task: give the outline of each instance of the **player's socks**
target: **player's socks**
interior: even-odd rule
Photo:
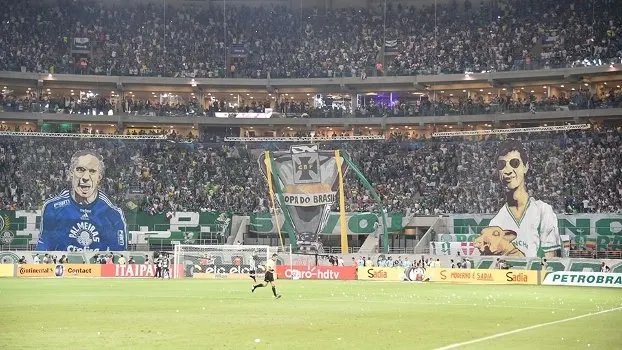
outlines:
[[[273,286],[272,289],[274,296],[277,297],[276,289],[277,288]]]
[[[255,289],[258,288],[264,287],[264,285],[260,283],[261,284],[258,284],[254,285],[252,291],[254,292]]]
[[[256,277],[253,275],[249,276],[252,278],[255,283],[256,283]]]

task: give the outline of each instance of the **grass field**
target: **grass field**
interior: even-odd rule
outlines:
[[[278,281],[282,299],[274,300],[268,287],[250,293],[251,281],[68,279],[0,279],[0,349],[140,349],[392,349],[436,349],[472,340],[476,342],[456,348],[473,349],[622,349],[622,294],[621,290],[561,287],[485,286],[368,282],[314,281]],[[582,315],[589,316],[544,325]],[[502,334],[513,330],[520,330],[512,334]]]

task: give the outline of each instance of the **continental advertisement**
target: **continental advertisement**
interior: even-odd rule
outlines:
[[[101,277],[101,264],[23,264],[17,266],[17,277],[24,278],[40,277],[55,278],[64,278],[97,277]]]
[[[401,281],[405,280],[404,268],[399,267],[359,267],[357,272],[357,276],[358,280],[383,281]]]
[[[0,277],[14,277],[14,265],[12,264],[0,264]]]
[[[543,280],[542,284],[547,285],[572,286],[595,287],[599,287],[622,288],[622,273],[585,272],[557,271],[559,272],[548,272]]]
[[[317,266],[295,265],[291,266],[285,265],[278,265],[276,270],[278,278],[285,279],[300,279],[323,280],[354,280],[357,276],[356,268],[349,266]]]
[[[424,281],[435,282],[457,283],[468,284],[475,284],[528,285],[538,285],[538,272],[529,270],[512,270],[472,269],[430,268],[425,271]]]

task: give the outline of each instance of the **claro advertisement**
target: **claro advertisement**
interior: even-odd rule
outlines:
[[[276,269],[277,277],[281,279],[300,279],[323,280],[352,280],[356,279],[356,268],[348,266],[349,267],[341,266],[312,266],[296,265],[292,266],[282,265],[278,265]]]
[[[529,270],[512,270],[468,269],[456,269],[430,268],[425,271],[424,281],[473,284],[507,284],[538,285],[538,275],[537,271]]]

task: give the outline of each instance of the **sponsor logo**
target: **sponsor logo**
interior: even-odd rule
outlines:
[[[53,207],[56,209],[64,207],[70,204],[70,203],[69,199],[64,199],[64,200],[54,203]]]
[[[315,266],[293,265],[295,266],[278,265],[276,269],[277,277],[283,279],[300,279],[323,280],[354,280],[356,276],[356,268],[352,267],[338,266]]]
[[[25,264],[23,265],[19,265],[17,271],[17,277],[62,277],[66,278],[73,277],[101,277],[101,265],[97,264],[64,264],[51,265],[29,264]]]
[[[590,272],[568,272],[565,271],[561,272],[552,272],[547,274],[544,279],[543,284],[548,285],[582,286],[601,287],[605,287],[622,288],[622,273],[612,273]]]
[[[19,265],[17,271],[17,277],[55,277],[55,272],[54,265],[25,264],[23,265]]]
[[[67,247],[67,251],[70,252],[98,252],[101,250],[98,248],[91,249],[91,248],[80,247],[73,245],[68,245]]]
[[[156,266],[152,264],[128,264],[124,265],[112,264],[102,264],[101,267],[101,276],[104,277],[135,278],[144,278],[155,277]],[[172,273],[177,270],[178,276],[183,276],[179,270],[180,265],[171,265],[173,271]]]
[[[81,245],[86,248],[93,243],[100,242],[99,233],[97,230],[96,226],[89,222],[80,222],[74,225],[73,225],[70,231],[69,237],[76,239],[77,243]]]
[[[400,267],[389,267],[385,268],[375,267],[366,267],[360,268],[357,272],[357,276],[359,280],[375,280],[396,281],[400,281],[405,280],[405,272],[404,268]]]
[[[471,269],[467,270],[463,269],[453,269],[431,268],[426,270],[424,280],[435,282],[463,283],[472,284],[529,284],[534,285],[538,284],[538,275],[537,271],[523,270],[492,270]]]
[[[10,244],[13,240],[14,235],[13,232],[6,230],[8,231],[4,231],[0,232],[0,243],[5,244]]]
[[[118,240],[118,245],[123,246],[125,246],[125,231],[123,230],[118,230],[117,236]]]

